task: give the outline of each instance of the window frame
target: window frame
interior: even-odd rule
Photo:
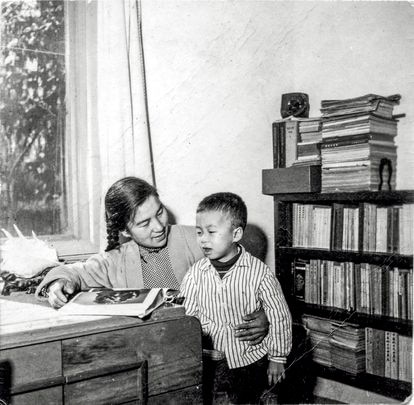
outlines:
[[[96,106],[96,3],[81,1],[65,1],[66,67],[66,120],[65,143],[65,172],[68,231],[62,235],[53,235],[48,238],[49,242],[58,252],[59,258],[70,261],[89,256],[99,251],[99,233],[101,218],[101,186],[101,175],[99,153],[99,148],[92,132],[97,129]]]
[[[65,201],[68,227],[64,234],[48,235],[42,235],[38,238],[46,241],[48,245],[56,249],[59,258],[69,262],[81,260],[99,251],[100,233],[100,227],[103,220],[103,209],[101,209],[101,174],[99,154],[99,146],[93,132],[97,130],[96,107],[97,100],[96,93],[96,34],[97,30],[96,21],[97,3],[94,1],[64,0],[65,21],[66,108],[64,154]],[[0,237],[0,247],[8,239]]]

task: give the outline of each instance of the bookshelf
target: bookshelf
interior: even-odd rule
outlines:
[[[355,266],[367,263],[386,269],[390,268],[413,269],[413,256],[395,252],[384,252],[364,251],[361,246],[355,251],[312,247],[294,246],[294,208],[294,204],[304,204],[321,205],[331,207],[335,204],[353,205],[359,207],[364,203],[369,203],[384,207],[398,206],[414,203],[414,191],[409,190],[389,191],[374,191],[323,193],[293,193],[279,194],[267,192],[263,183],[264,194],[273,196],[274,202],[275,254],[276,274],[281,284],[290,307],[295,325],[301,324],[303,315],[316,316],[330,321],[349,322],[363,328],[372,328],[412,338],[412,314],[396,317],[383,313],[365,313],[353,308],[343,308],[333,305],[321,305],[307,302],[298,298],[295,292],[295,276],[293,263],[299,258],[303,260],[314,260],[338,262],[352,262]],[[410,382],[374,374],[364,371],[353,374],[340,369],[315,363],[313,367],[315,372],[319,376],[400,400],[402,400],[411,394],[412,387]],[[332,234],[333,210],[331,211],[330,239]],[[408,297],[406,307],[412,304],[412,297]],[[361,235],[362,222],[360,221],[358,233]],[[296,220],[296,233],[298,225]]]

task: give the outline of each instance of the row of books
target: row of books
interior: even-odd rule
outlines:
[[[339,322],[324,318],[304,314],[302,321],[310,341],[311,353],[313,361],[324,366],[336,368],[355,375],[366,372],[375,375],[408,382],[412,382],[412,338],[393,332],[374,329],[369,327],[365,328],[348,322]]]
[[[292,271],[294,279],[293,292],[295,298],[310,304],[315,304],[328,307],[334,307],[346,310],[373,315],[382,315],[402,319],[413,320],[413,274],[412,269],[403,269],[395,267],[379,266],[367,263],[337,262],[327,260],[311,259],[296,259],[292,264]]]
[[[414,204],[397,205],[384,207],[369,203],[362,203],[360,208],[362,212],[362,227],[363,231],[362,246],[362,251],[390,252],[409,255],[413,254],[414,242]]]
[[[312,358],[314,362],[329,367],[333,366],[336,368],[347,372],[356,375],[365,371],[365,329],[350,323],[332,321],[327,319],[308,315],[303,315],[302,320],[303,324],[307,330],[310,341]]]
[[[365,332],[366,336],[366,372],[372,374],[380,376],[408,382],[412,382],[412,338],[398,334],[399,333],[370,328],[368,327]]]
[[[316,248],[351,251],[398,253],[408,255],[413,254],[414,234],[414,204],[406,204],[383,207],[375,204],[365,202],[357,205],[335,203],[329,205],[293,203],[292,208],[292,247]]]

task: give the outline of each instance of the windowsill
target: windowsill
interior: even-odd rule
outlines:
[[[87,240],[81,239],[76,239],[72,236],[68,235],[52,236],[42,235],[37,238],[46,242],[49,247],[56,249],[57,253],[59,259],[69,263],[86,260],[89,257],[99,251],[98,247],[94,244]],[[0,246],[6,242],[7,238],[0,238]]]
[[[48,242],[49,246],[55,248],[58,254],[58,257],[66,262],[72,262],[85,260],[92,255],[98,252],[98,247],[89,241],[80,239],[56,239]]]

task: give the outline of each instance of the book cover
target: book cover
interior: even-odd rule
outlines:
[[[147,289],[120,289],[98,288],[94,288],[87,291],[80,292],[58,311],[68,315],[105,315],[112,316],[116,315],[135,316],[142,318],[148,315],[155,309],[159,307],[166,302],[172,301],[178,291],[157,288]]]

